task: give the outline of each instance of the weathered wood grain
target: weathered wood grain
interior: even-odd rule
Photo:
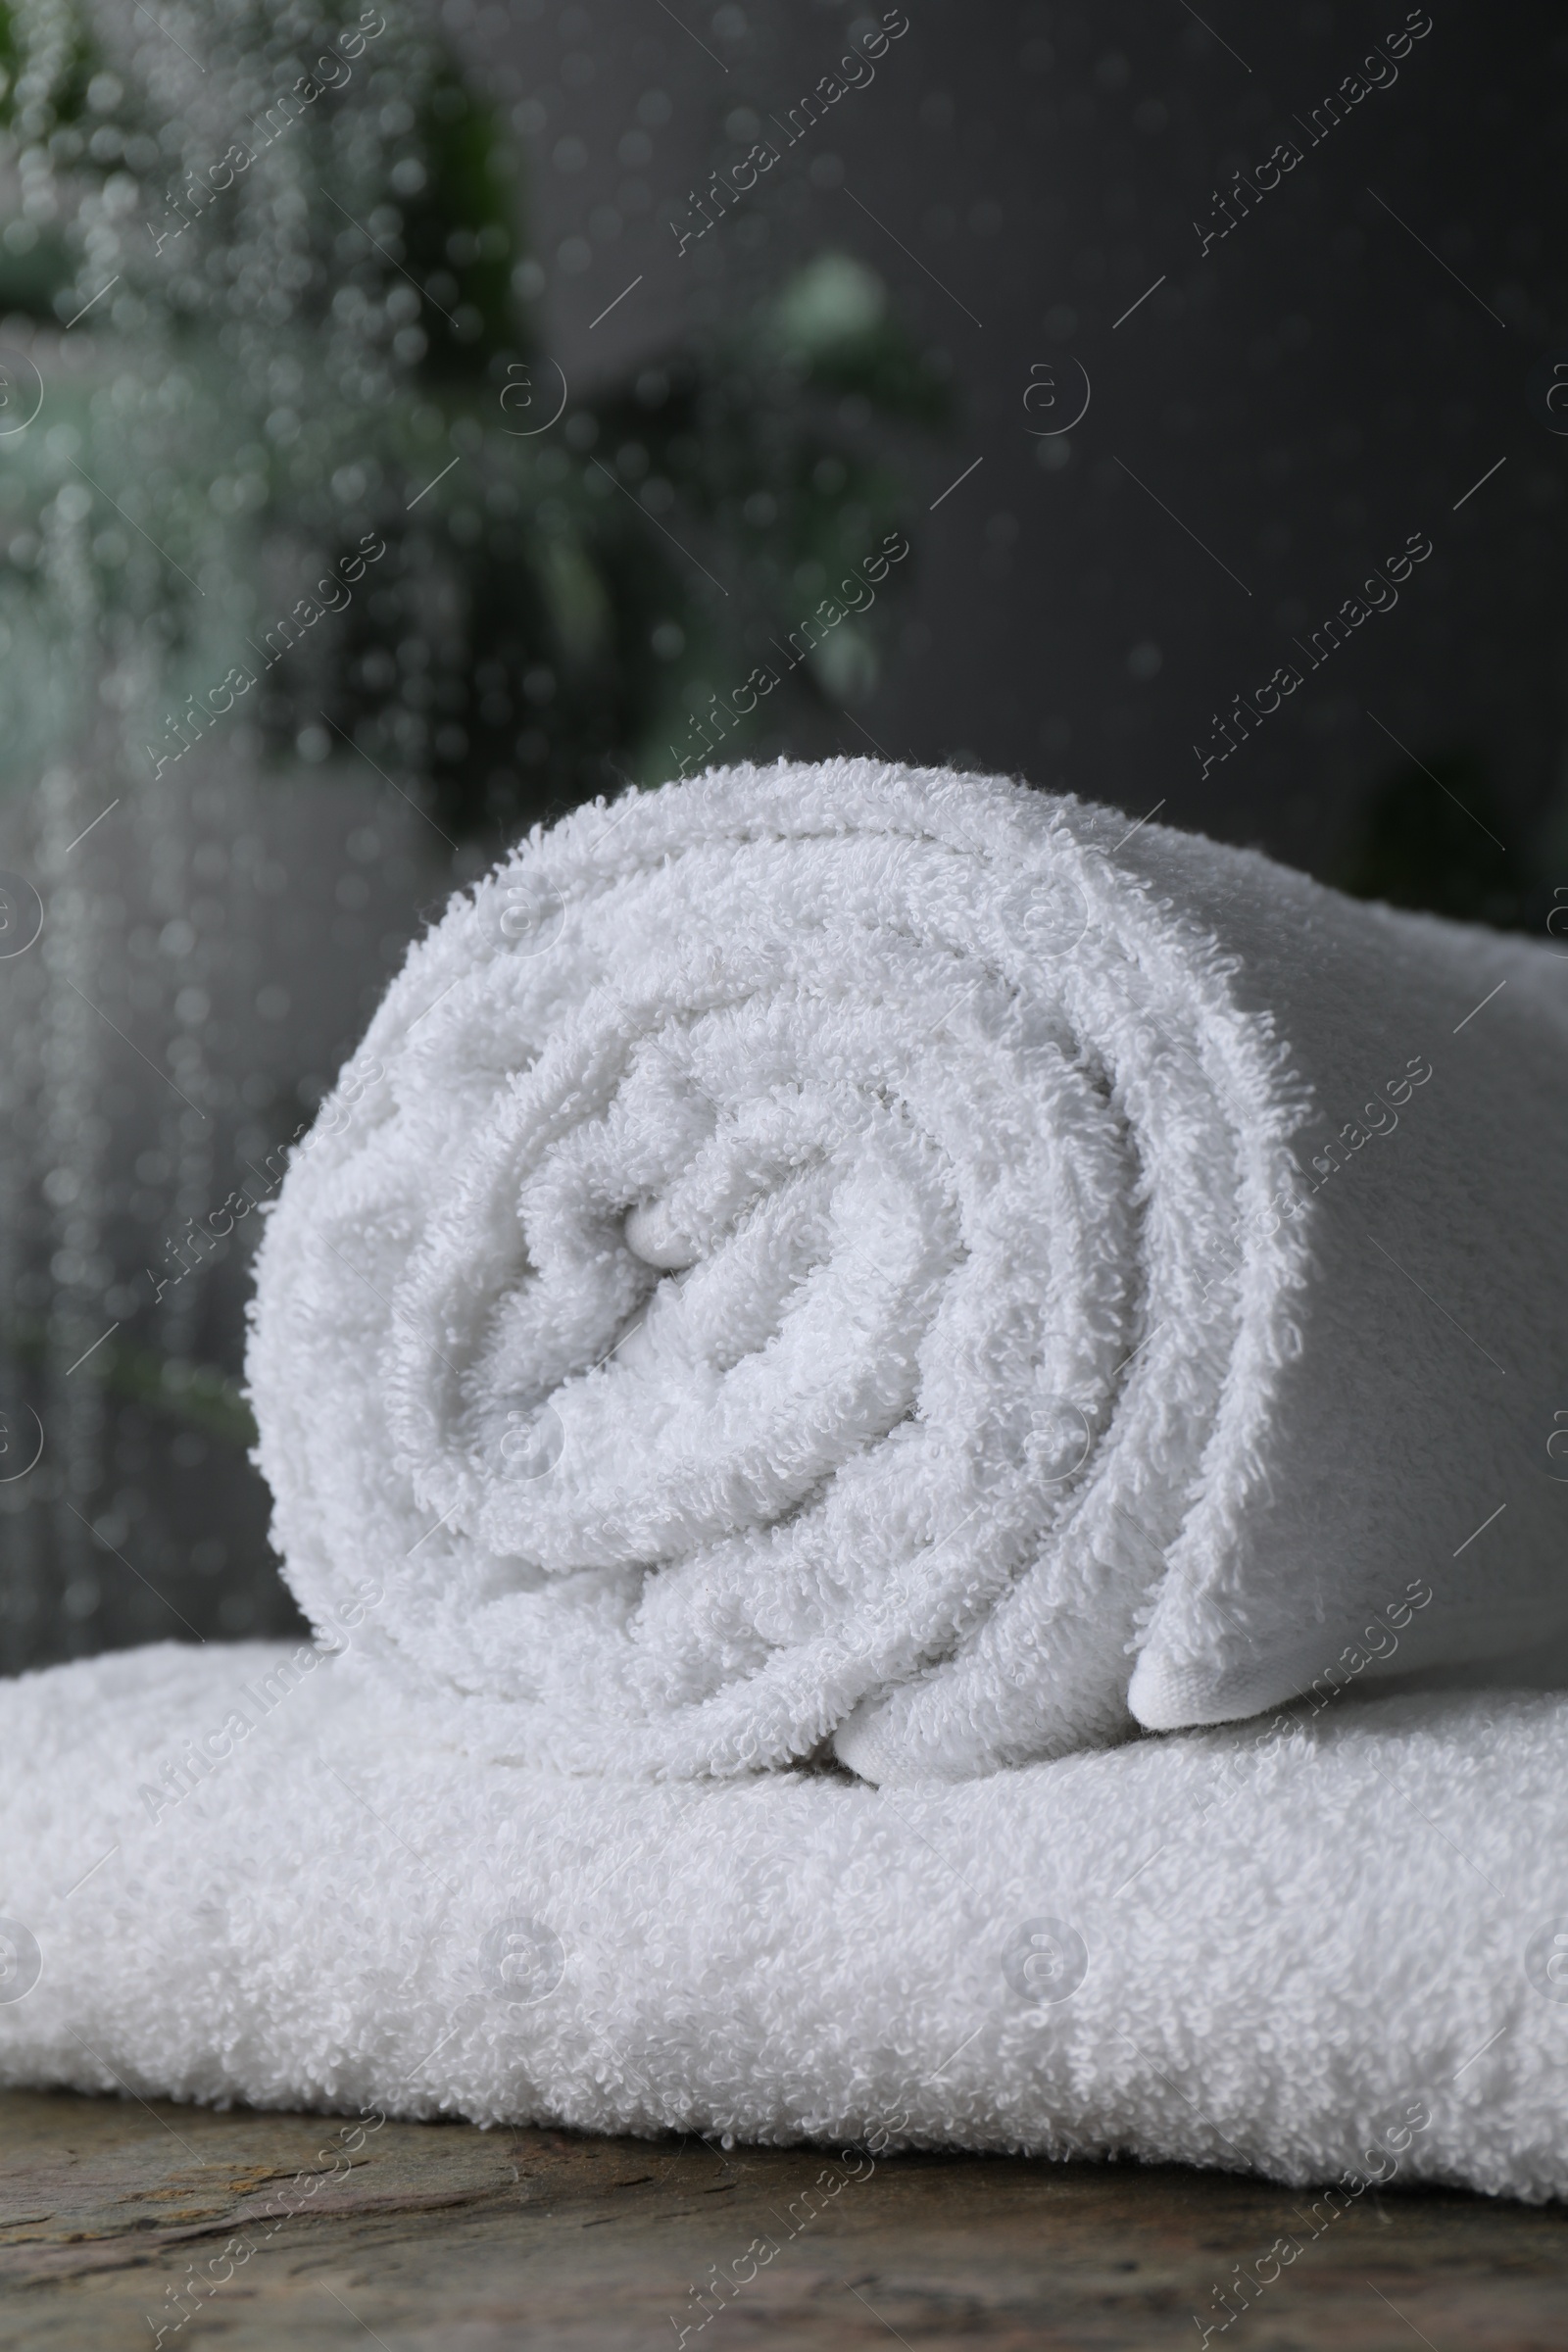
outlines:
[[[569,2352],[884,2352],[897,2341],[921,2352],[975,2345],[997,2352],[1153,2352],[1200,2343],[1200,2315],[1216,2326],[1210,2343],[1270,2352],[1563,2352],[1568,2345],[1568,2214],[1443,2193],[1370,2192],[1309,2237],[1308,2197],[1241,2177],[1157,2168],[718,2146],[699,2140],[602,2140],[562,2132],[383,2124],[355,2144],[352,2121],[12,2093],[0,2098],[0,2345],[35,2352],[121,2352],[124,2347],[220,2345],[236,2352],[384,2346],[384,2352],[501,2352],[562,2345]],[[1301,2251],[1221,2334],[1215,2289],[1288,2232]]]

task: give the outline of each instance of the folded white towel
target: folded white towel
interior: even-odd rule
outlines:
[[[463,1700],[397,1700],[354,1656],[297,1671],[280,1647],[162,1647],[98,1659],[0,1686],[0,2080],[197,2099],[733,2134],[765,2142],[816,2136],[1251,2166],[1291,2181],[1348,2179],[1338,2211],[1378,2179],[1447,2180],[1537,2199],[1568,2193],[1568,1904],[1561,1856],[1568,1697],[1345,1694],[1315,1718],[1183,1734],[946,1787],[880,1790],[817,1769],[670,1785],[555,1776],[456,1753]],[[1322,2198],[1300,2232],[1331,2230],[1336,2206]]]
[[[1127,1733],[1239,1718],[1311,1688],[1501,1653],[1568,1632],[1553,1435],[1568,1290],[1555,1201],[1568,1154],[1564,965],[1544,949],[1349,903],[1255,857],[1001,782],[851,761],[734,770],[579,812],[527,844],[413,951],[268,1220],[248,1370],[289,1579],[319,1629],[347,1629],[410,1689],[464,1693],[470,1748],[571,1771],[721,1776],[831,1750],[868,1780],[960,1779]]]

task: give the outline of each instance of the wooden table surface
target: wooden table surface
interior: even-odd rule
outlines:
[[[583,2352],[714,2352],[968,2347],[1146,2352],[1210,2343],[1268,2352],[1564,2352],[1568,2345],[1568,2210],[1494,2203],[1456,2193],[1372,2189],[1331,2219],[1308,2196],[1245,2178],[1165,2168],[711,2145],[700,2139],[610,2140],[552,2131],[399,2124],[19,2093],[0,2095],[0,2345],[43,2352],[220,2344],[237,2352],[383,2346],[383,2352],[506,2352],[524,2345]],[[1240,2267],[1252,2283],[1228,2329],[1217,2292]],[[1299,2248],[1284,2265],[1267,2250],[1282,2237]]]

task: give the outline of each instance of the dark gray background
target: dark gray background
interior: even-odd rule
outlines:
[[[735,160],[764,121],[808,91],[878,10],[756,0],[715,10],[645,0],[475,9],[457,0],[446,16],[525,141],[547,334],[576,388],[705,323],[799,257],[831,247],[858,255],[886,278],[922,344],[950,355],[962,419],[949,442],[902,451],[917,489],[919,581],[898,659],[860,719],[869,736],[900,757],[970,760],[1243,841],[1329,871],[1367,789],[1402,761],[1368,710],[1416,756],[1477,755],[1507,817],[1507,848],[1540,858],[1562,788],[1563,469],[1568,450],[1530,410],[1525,378],[1568,334],[1559,219],[1568,122],[1568,28],[1555,9],[1438,5],[1391,88],[1372,91],[1229,238],[1200,253],[1215,187],[1260,161],[1409,14],[1404,7],[1205,8],[1208,30],[1180,0],[1011,6],[910,0],[910,28],[751,196],[681,257],[668,224],[710,166]],[[1202,778],[1192,747],[1238,690],[1251,690],[1412,531],[1436,547],[1392,612],[1373,617],[1238,755]],[[1094,387],[1088,416],[1056,441],[1032,440],[1023,399],[1033,364],[1075,353]],[[931,514],[927,507],[977,457],[984,463]]]

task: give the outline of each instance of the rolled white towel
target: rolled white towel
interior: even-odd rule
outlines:
[[[422,1686],[467,1693],[464,1738],[491,1753],[580,1772],[720,1776],[831,1750],[868,1780],[963,1779],[1089,1742],[1246,1715],[1308,1689],[1502,1653],[1568,1631],[1554,1423],[1568,1285],[1555,1201],[1568,1156],[1566,965],[1543,948],[1348,902],[1256,857],[998,780],[844,761],[731,770],[580,811],[527,843],[414,949],[268,1216],[247,1367],[288,1576],[308,1612]]]

